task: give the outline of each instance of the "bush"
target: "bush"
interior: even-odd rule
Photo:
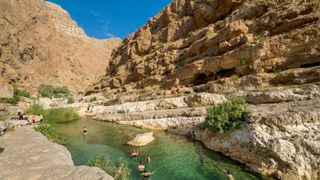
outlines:
[[[208,114],[206,118],[204,123],[202,125],[203,128],[206,128],[215,133],[222,134],[227,131],[237,128],[244,122],[245,118],[245,114],[249,112],[249,107],[248,105],[243,98],[238,97],[234,97],[229,100],[217,106],[208,108]]]
[[[87,162],[87,165],[90,166],[98,167],[105,171],[107,173],[114,177],[115,180],[128,180],[130,175],[130,169],[129,169],[126,161],[121,159],[117,162],[119,163],[114,163],[105,156],[103,155],[99,155],[94,157]]]
[[[50,98],[54,97],[58,98],[69,95],[70,93],[70,92],[67,86],[57,87],[56,88],[51,85],[41,84],[38,89],[39,94],[43,97],[47,97]]]
[[[14,96],[23,97],[25,97],[30,98],[30,93],[23,89],[15,89],[14,92]]]
[[[68,96],[68,104],[71,104],[75,102],[75,101],[74,97],[70,96],[69,98]]]
[[[43,116],[45,115],[45,111],[43,107],[41,105],[37,104],[33,104],[26,110],[26,114],[27,114],[43,115]]]
[[[118,96],[114,99],[109,100],[104,103],[104,106],[109,106],[118,104],[120,101],[120,97]]]
[[[0,103],[6,103],[14,105],[17,105],[19,103],[20,99],[20,97],[19,96],[15,96],[12,98],[2,98],[0,99]]]
[[[33,104],[26,110],[26,114],[33,114],[42,115],[45,122],[53,124],[54,123],[62,123],[74,121],[80,119],[80,117],[77,112],[72,109],[62,108],[56,108],[45,110],[42,106],[37,104]]]
[[[81,119],[80,118],[80,117],[77,112],[76,113],[73,109],[61,108],[54,108],[52,109],[46,110],[46,111],[43,116],[44,117],[44,121],[50,123],[62,123],[69,122],[77,120]]]
[[[231,78],[232,81],[237,81],[239,78],[239,76],[237,75],[232,75]]]
[[[37,131],[41,133],[45,136],[50,140],[56,143],[61,144],[66,144],[67,142],[65,138],[62,135],[59,130],[55,126],[48,124],[39,124],[38,126],[34,128]]]
[[[0,103],[6,103],[14,105],[17,105],[20,101],[22,96],[23,97],[28,97],[29,99],[30,95],[26,90],[24,90],[14,89],[14,94],[13,98],[2,98],[0,99]]]
[[[46,97],[51,98],[53,96],[54,92],[54,87],[51,85],[41,84],[38,89],[39,94],[43,97]]]
[[[89,101],[92,102],[97,100],[97,98],[96,97],[92,97],[92,99],[91,97]]]

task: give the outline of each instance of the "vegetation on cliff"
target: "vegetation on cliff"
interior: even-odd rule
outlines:
[[[49,97],[47,98],[57,97],[68,96],[70,93],[69,89],[67,86],[55,87],[51,86],[53,85],[41,84],[38,89],[38,91],[42,98],[43,97]]]
[[[130,169],[129,169],[126,161],[122,159],[119,160],[118,163],[114,163],[105,156],[103,155],[98,155],[96,156],[95,156],[87,162],[88,167],[89,166],[98,167],[102,169],[107,173],[114,177],[115,180],[128,180],[130,175]]]
[[[222,134],[226,132],[227,131],[237,128],[244,122],[245,118],[245,114],[249,112],[249,108],[248,105],[244,99],[239,97],[234,97],[229,100],[223,103],[213,107],[210,107],[207,109],[208,113],[206,119],[202,125],[202,127],[206,128],[215,133]]]
[[[23,89],[14,89],[14,94],[12,98],[0,98],[0,103],[9,103],[7,104],[17,105],[20,101],[22,96],[23,97],[28,97],[28,98],[30,97],[30,93]]]

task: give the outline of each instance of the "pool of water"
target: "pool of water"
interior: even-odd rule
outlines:
[[[137,165],[140,160],[145,161],[147,171],[157,171],[150,179],[155,180],[228,180],[223,171],[228,168],[234,175],[236,180],[253,180],[259,178],[248,172],[242,166],[222,155],[209,150],[200,143],[196,142],[191,142],[182,137],[162,132],[154,132],[155,141],[144,147],[137,148],[139,152],[139,159],[133,159],[129,156],[133,148],[125,143],[130,140],[137,134],[148,131],[145,130],[113,123],[100,122],[85,118],[75,122],[60,125],[61,132],[67,137],[68,143],[66,146],[71,153],[73,160],[76,165],[84,165],[91,158],[96,155],[104,154],[108,156],[112,161],[116,162],[121,158],[126,160],[131,170],[131,175],[130,180],[141,179],[137,170]],[[84,125],[87,127],[89,132],[86,136],[82,136],[80,132]],[[152,160],[149,164],[145,160],[149,154]]]

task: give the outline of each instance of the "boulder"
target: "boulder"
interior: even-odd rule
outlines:
[[[127,143],[128,144],[134,146],[144,146],[148,144],[154,140],[153,133],[154,132],[149,132],[147,133],[139,134],[132,140]]]
[[[8,128],[19,126],[25,126],[29,124],[29,121],[25,120],[6,120],[5,123]]]

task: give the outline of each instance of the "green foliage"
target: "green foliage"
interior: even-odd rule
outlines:
[[[104,103],[104,106],[109,106],[119,104],[120,100],[120,97],[118,96],[114,99],[109,100]]]
[[[14,92],[14,96],[23,97],[25,97],[30,98],[30,93],[23,89],[15,89]]]
[[[77,112],[72,109],[62,108],[55,108],[46,110],[40,105],[36,104],[32,104],[26,111],[26,114],[33,114],[42,115],[46,123],[62,123],[74,121],[80,119],[80,117]]]
[[[237,75],[232,75],[231,78],[232,81],[237,81],[239,78],[239,76]]]
[[[28,97],[29,99],[30,95],[26,90],[14,89],[14,94],[13,98],[2,98],[0,99],[0,103],[6,103],[14,105],[17,105],[20,101],[22,96],[23,97]]]
[[[54,109],[50,109],[46,110],[46,111],[43,116],[44,117],[44,121],[50,123],[62,123],[69,122],[77,120],[81,119],[80,118],[80,117],[77,112],[76,113],[73,109],[61,108],[52,108]]]
[[[46,97],[51,98],[53,96],[54,88],[52,85],[41,84],[38,89],[39,94],[43,97]]]
[[[71,104],[75,102],[75,100],[73,96],[69,96],[68,99],[68,104]]]
[[[0,103],[6,103],[14,105],[17,105],[19,103],[20,99],[20,97],[19,96],[15,96],[12,98],[0,98]]]
[[[57,98],[66,96],[70,94],[70,92],[67,86],[57,87],[56,88],[51,85],[41,84],[38,89],[39,94],[43,97],[47,97],[50,98],[55,97]]]
[[[91,97],[89,101],[92,102],[97,100],[97,98],[96,97],[92,97],[92,99]]]
[[[237,128],[244,122],[245,118],[245,114],[249,112],[249,107],[248,105],[243,98],[238,97],[234,97],[229,100],[219,105],[214,107],[210,107],[207,109],[208,113],[208,114],[205,121],[202,125],[203,128],[206,128],[215,133],[222,134],[227,131]]]
[[[36,128],[35,126],[35,130],[41,133],[47,137],[50,140],[56,143],[61,144],[66,144],[67,142],[65,138],[62,135],[58,129],[58,128],[51,124],[39,124]]]
[[[27,114],[43,115],[43,116],[45,115],[45,111],[43,107],[41,105],[37,104],[33,104],[26,110],[26,114]]]
[[[247,59],[243,58],[241,58],[240,61],[240,67],[242,68],[246,68],[248,65],[249,64]]]
[[[94,157],[87,162],[87,165],[90,166],[98,167],[105,171],[107,173],[114,177],[115,180],[128,180],[130,175],[130,170],[126,161],[122,159],[121,159],[116,163],[114,163],[105,156],[103,155],[98,155]]]

